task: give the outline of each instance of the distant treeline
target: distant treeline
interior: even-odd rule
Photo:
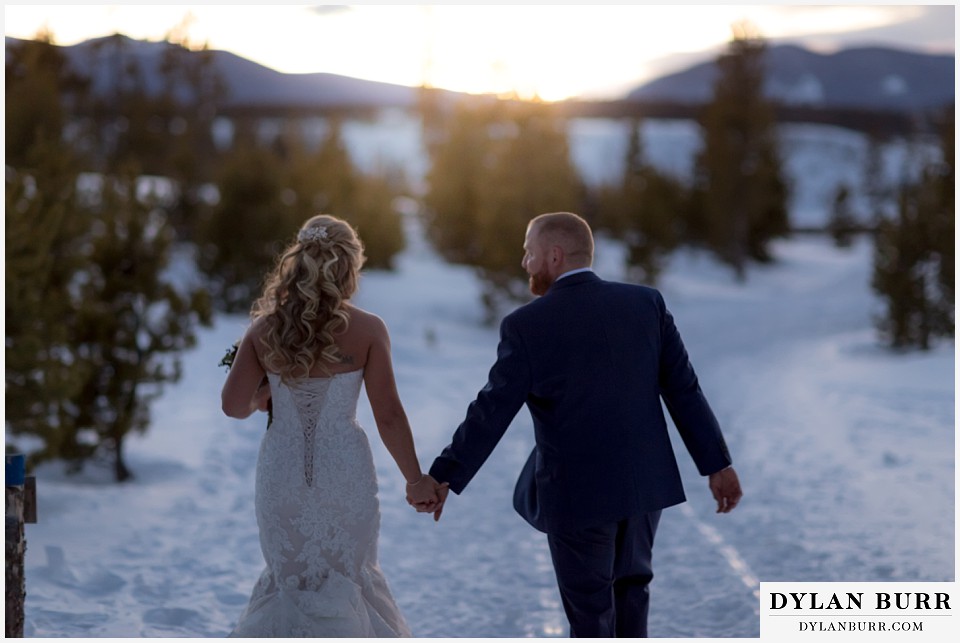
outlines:
[[[860,108],[821,107],[798,105],[789,105],[771,102],[775,123],[807,123],[832,125],[871,135],[890,138],[915,135],[919,133],[935,133],[941,110],[934,111],[912,112],[884,110],[872,110]],[[634,101],[626,100],[604,101],[578,101],[572,100],[556,104],[558,112],[565,118],[582,117],[673,119],[700,121],[705,109],[705,105],[668,101]]]

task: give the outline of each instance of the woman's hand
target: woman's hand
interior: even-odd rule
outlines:
[[[407,502],[419,512],[434,512],[439,508],[442,503],[439,490],[447,488],[447,483],[440,484],[433,478],[429,475],[423,475],[416,483],[407,483],[406,488],[406,496]]]

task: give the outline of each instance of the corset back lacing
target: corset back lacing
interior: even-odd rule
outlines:
[[[315,438],[316,429],[322,413],[324,400],[331,381],[325,378],[317,378],[298,383],[289,387],[292,396],[297,410],[304,439],[304,473],[306,485],[312,487],[313,481],[313,469]]]

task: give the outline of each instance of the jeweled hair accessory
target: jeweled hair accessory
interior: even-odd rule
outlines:
[[[328,239],[329,235],[326,226],[316,226],[308,228],[302,229],[298,232],[297,242],[304,243],[310,241],[324,241]]]

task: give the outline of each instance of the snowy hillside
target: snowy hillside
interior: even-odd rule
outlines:
[[[780,127],[780,143],[785,172],[791,185],[790,217],[794,227],[822,227],[828,219],[834,196],[839,185],[844,182],[851,191],[854,213],[865,217],[868,211],[862,195],[864,172],[867,164],[868,142],[864,135],[847,129],[822,125],[791,124]],[[369,171],[391,167],[402,168],[417,193],[423,190],[428,161],[420,136],[420,121],[398,110],[384,112],[377,121],[349,123],[344,130],[345,140],[359,165]],[[588,185],[594,186],[619,180],[626,155],[630,124],[624,120],[593,118],[571,119],[568,128],[572,161]],[[690,178],[693,169],[694,158],[702,145],[698,125],[690,120],[650,120],[642,122],[641,135],[645,159],[658,168],[681,178]],[[882,146],[882,173],[888,184],[895,186],[904,178],[913,176],[923,161],[939,156],[936,146],[894,139]]]

